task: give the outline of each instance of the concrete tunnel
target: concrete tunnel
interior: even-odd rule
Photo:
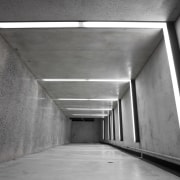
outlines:
[[[139,0],[135,2],[128,0],[98,0],[94,1],[54,0],[50,1],[46,0],[27,1],[23,0],[0,0],[0,7],[0,180],[72,180],[88,180],[92,179],[105,180],[117,179],[138,180],[178,180],[180,175],[180,80],[180,2],[176,0],[171,1],[165,0]]]

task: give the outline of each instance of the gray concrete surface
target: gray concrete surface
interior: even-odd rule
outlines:
[[[115,125],[115,138],[116,140],[120,140],[120,136],[119,129],[120,125],[119,118],[119,112],[117,102],[116,103],[114,106],[114,111]]]
[[[137,93],[138,111],[140,124],[141,146],[144,149],[176,157],[180,157],[180,132],[174,97],[172,85],[165,46],[164,40],[162,41],[146,65],[140,74],[137,78],[137,83],[136,81],[137,89]]]
[[[105,139],[103,140],[108,140],[109,138],[109,132],[108,134],[109,130],[109,129],[108,125],[109,127],[108,121],[108,117],[105,117],[104,121],[105,120],[104,122],[105,124],[104,128],[105,132]],[[102,141],[102,137],[100,140]]]
[[[41,153],[26,156],[15,161],[11,161],[6,163],[0,164],[0,179],[5,180],[51,180],[49,179],[58,180],[118,180],[120,179],[127,180],[179,180],[179,177],[169,173],[166,171],[146,162],[122,152],[112,147],[106,145],[92,144],[84,145],[80,144],[76,145],[72,144],[74,145],[69,145],[57,147]]]
[[[14,159],[23,155],[31,153],[38,152],[51,147],[69,142],[70,134],[70,122],[58,108],[45,92],[38,84],[32,75],[22,63],[17,55],[0,36],[0,162]]]
[[[135,77],[146,61],[158,44],[162,37],[162,33],[160,29],[84,29],[79,29],[1,29],[0,32],[14,49],[21,57],[37,78],[41,79],[48,78],[79,78],[88,79],[92,78],[99,79],[126,79]],[[127,83],[93,82],[40,82],[41,84],[54,99],[59,98],[114,98],[121,97],[127,88]],[[76,107],[84,107],[86,102],[81,100],[80,105],[76,103]],[[66,107],[66,102],[62,102],[58,103],[60,108]],[[104,106],[100,106],[97,101],[92,104],[101,108],[105,108]],[[67,115],[72,116],[71,111]],[[89,102],[89,106],[91,106],[92,102]],[[73,101],[70,102],[75,106]]]
[[[93,122],[89,121],[72,121],[71,126],[71,143],[99,143],[101,136],[101,119],[95,119]]]
[[[135,77],[141,68],[158,44],[162,37],[162,33],[160,29],[93,29],[85,29],[81,28],[77,29],[68,29],[0,29],[0,32],[3,36],[14,49],[18,51],[24,61],[38,79],[45,78],[88,78],[86,79],[95,78],[126,78]]]
[[[114,20],[119,21],[158,21],[175,20],[180,11],[180,4],[179,0],[139,0],[135,1],[129,0],[89,0],[50,0],[52,1],[44,0],[38,0],[34,1],[30,0],[1,0],[0,13],[0,21],[62,21],[66,20],[70,21],[75,20],[84,20],[88,21],[92,20],[101,21],[101,20],[110,21]]]
[[[130,91],[128,88],[128,90],[124,96],[123,95],[122,102],[122,116],[123,126],[124,140],[123,145],[127,146],[138,147],[139,147],[139,143],[135,143],[134,141],[133,126],[132,112],[131,105],[131,98]]]
[[[162,155],[166,160],[168,156],[172,162],[177,162],[173,158],[179,159],[180,155],[180,132],[173,91],[166,51],[165,48],[164,40],[162,40],[158,47],[142,70],[136,80],[136,85],[137,101],[139,121],[140,131],[140,143],[133,143],[133,132],[131,111],[130,100],[130,95],[129,91],[125,94],[122,100],[122,113],[123,119],[124,141],[106,141],[118,146],[123,146],[135,148],[140,148],[140,149],[156,153]]]

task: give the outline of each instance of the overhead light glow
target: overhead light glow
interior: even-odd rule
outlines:
[[[162,28],[163,24],[164,23],[148,22],[81,22],[76,21],[72,22],[1,22],[0,24],[0,28],[144,28]]]
[[[128,82],[131,80],[127,79],[89,79],[86,81],[93,82]]]
[[[149,22],[82,22],[82,26],[85,28],[144,28],[142,29],[147,28],[160,28],[158,29],[162,28],[163,23]]]
[[[130,89],[131,103],[131,109],[132,107],[131,111],[132,117],[133,131],[134,142],[136,142],[135,128],[134,119],[134,111],[133,98],[132,89],[132,85],[130,81],[129,85],[130,83]]]
[[[119,105],[120,107],[119,101],[118,99],[117,104],[117,111],[118,111],[117,115],[119,120],[118,123],[118,127],[120,127],[120,116],[119,107],[120,109]],[[119,140],[121,140],[121,135],[120,128],[118,128],[118,132]]]
[[[127,79],[38,79],[38,81],[53,82],[128,82],[131,80]]]
[[[43,79],[39,81],[52,82],[80,82],[87,81],[87,79]]]
[[[94,117],[98,116],[102,117],[107,116],[109,115],[107,114],[71,114],[74,116],[96,116]]]
[[[80,27],[80,26],[79,22],[1,22],[0,24],[0,28],[76,28]]]
[[[117,98],[105,99],[90,99],[86,98],[88,99],[84,99],[78,98],[80,99],[76,98],[57,98],[59,99],[55,99],[53,100],[64,101],[117,101],[118,99]]]
[[[65,108],[66,110],[77,111],[109,111],[113,109],[109,108]]]
[[[57,98],[59,99],[55,99],[53,100],[62,101],[88,101],[88,99],[84,99],[80,98],[76,99],[78,98]]]

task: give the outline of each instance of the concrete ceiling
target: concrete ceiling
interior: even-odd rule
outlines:
[[[161,38],[161,31],[158,29],[4,29],[6,30],[1,29],[0,32],[25,61],[28,66],[36,76],[38,79],[49,78],[100,78],[104,79],[123,78],[134,78],[153,51],[157,45]]]
[[[162,33],[160,29],[83,29],[80,28],[76,29],[0,29],[1,34],[15,50],[28,67],[38,79],[59,78],[108,79],[124,79],[135,78],[149,58],[160,41],[162,37]],[[40,81],[40,83],[47,91],[53,99],[62,98],[91,98],[95,99],[108,98],[115,98],[122,97],[128,87],[128,83],[113,82],[48,82]],[[108,108],[114,106],[113,102],[85,101],[55,101],[61,109],[70,107],[79,108]],[[64,111],[69,116],[82,113],[96,114],[103,113],[103,111]]]
[[[0,21],[68,21],[77,20],[88,21],[100,21],[98,20],[112,21],[172,21],[174,20],[179,16],[180,12],[180,0],[138,0],[134,1],[130,0],[33,0],[0,0]]]

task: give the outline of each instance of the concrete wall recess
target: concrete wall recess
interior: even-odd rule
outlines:
[[[137,105],[139,118],[140,136],[140,143],[135,143],[133,140],[133,131],[131,111],[130,98],[130,92],[128,91],[122,98],[122,109],[124,137],[124,141],[118,141],[120,140],[113,141],[107,140],[104,142],[108,143],[125,148],[130,148],[140,152],[150,154],[157,157],[176,163],[180,164],[180,131],[178,121],[174,96],[172,84],[165,45],[163,38],[162,40],[146,64],[136,79]]]

